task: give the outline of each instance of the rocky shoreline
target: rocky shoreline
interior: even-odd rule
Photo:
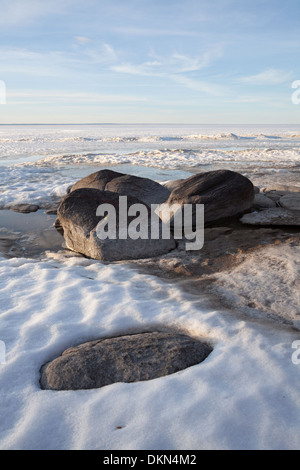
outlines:
[[[59,240],[68,244],[60,254],[97,259],[104,263],[125,264],[143,273],[154,275],[169,283],[174,283],[189,294],[197,297],[208,306],[225,311],[242,321],[270,322],[274,325],[300,330],[300,228],[298,207],[300,192],[299,187],[274,186],[260,190],[244,177],[234,172],[212,172],[169,183],[155,191],[157,183],[151,182],[149,191],[142,178],[120,175],[110,171],[100,172],[76,184],[61,202],[57,210],[43,212],[61,234]],[[159,245],[158,252],[154,254],[151,243],[137,245],[137,240],[132,240],[132,246],[126,242],[115,249],[120,240],[112,240],[108,251],[89,251],[87,242],[89,233],[99,221],[95,216],[96,207],[104,200],[118,206],[117,196],[127,194],[133,204],[143,200],[149,204],[154,190],[156,200],[163,202],[167,195],[171,203],[178,201],[182,204],[187,202],[205,204],[209,222],[204,228],[204,243],[202,249],[186,251],[186,238],[172,239],[169,244]],[[113,370],[118,370],[117,376],[104,365],[96,366],[100,354],[94,349],[102,340],[79,346],[70,352],[41,369],[41,387],[55,390],[91,388],[106,385],[108,374],[112,383],[118,380],[133,381],[172,373],[199,361],[191,357],[174,369],[166,362],[161,371],[156,367],[152,370],[144,365],[149,362],[149,355],[167,357],[162,344],[144,354],[146,336],[141,335],[140,341],[142,376],[134,374],[137,362],[133,361],[128,377],[118,375],[127,371],[118,361],[124,357],[131,357],[131,350],[136,348],[136,338],[124,336],[116,339],[117,349],[123,342],[126,347],[117,356]],[[35,243],[41,247],[40,257],[51,256],[51,247],[32,237],[12,231],[8,234],[3,227],[0,236],[0,249],[7,257],[26,256],[26,248]],[[39,208],[27,205],[10,208],[21,217],[42,217]],[[70,378],[65,382],[61,382],[64,375],[60,369],[69,371]],[[78,369],[83,371],[76,380],[72,371]],[[177,345],[177,339],[170,333],[172,340]],[[104,378],[97,373],[104,369]],[[84,348],[85,355],[76,354]],[[129,256],[123,254],[125,249],[129,250]],[[113,175],[116,181],[109,180]],[[92,187],[86,187],[88,181]]]
[[[140,270],[157,276],[163,279],[179,282],[183,288],[195,294],[204,293],[231,309],[235,306],[214,288],[218,283],[218,273],[229,273],[249,259],[254,258],[257,253],[263,252],[272,246],[281,251],[293,247],[300,247],[300,186],[275,184],[260,188],[253,186],[254,193],[251,207],[241,216],[224,217],[213,222],[204,228],[204,243],[201,250],[186,251],[184,237],[158,256],[148,255],[150,249],[143,257],[134,256],[126,260],[119,259],[103,260],[114,263],[126,263]],[[44,211],[38,207],[27,204],[10,207],[16,218],[20,212],[19,217],[32,217],[32,227],[30,234],[2,227],[0,235],[0,250],[3,255],[9,257],[32,256],[38,258],[52,251],[68,250],[61,253],[79,256],[87,256],[83,253],[77,253],[66,247],[64,239],[53,226],[59,229],[58,219],[55,220],[62,202],[58,200],[56,206]],[[130,194],[150,202],[153,192],[155,201],[163,201],[168,195],[174,201],[179,188],[189,180],[194,184],[196,175],[184,180],[174,180],[161,185],[150,180],[117,173],[110,170],[102,170],[78,181],[69,191],[69,195],[90,186],[92,191],[100,188],[105,190],[105,194],[111,194],[111,189],[122,194]],[[44,219],[44,225],[37,237],[33,235],[35,229],[33,217]],[[255,292],[254,299],[248,301],[246,306],[255,314]],[[283,317],[279,320],[291,322]],[[146,182],[143,188],[140,183]],[[196,192],[201,193],[198,186]],[[156,186],[161,188],[158,193]],[[42,238],[46,235],[46,242]],[[266,313],[263,308],[260,312]]]

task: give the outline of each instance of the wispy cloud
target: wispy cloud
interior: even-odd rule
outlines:
[[[111,29],[117,33],[126,35],[143,36],[174,36],[197,37],[202,36],[202,33],[194,31],[185,30],[179,29],[163,29],[147,28],[131,27],[128,26],[124,27],[115,27]]]
[[[102,44],[98,47],[91,48],[87,48],[84,52],[87,57],[88,58],[92,60],[92,62],[104,64],[110,64],[115,63],[118,59],[118,54],[114,48],[109,44],[105,43],[103,44]]]
[[[281,70],[270,68],[258,74],[239,78],[238,81],[249,84],[254,85],[268,85],[268,84],[272,85],[281,84],[290,80],[292,76],[292,72],[288,72]]]
[[[146,61],[140,64],[124,63],[113,65],[111,68],[114,72],[135,75],[163,78],[182,85],[187,88],[197,91],[217,95],[225,94],[225,87],[211,83],[206,81],[189,77],[190,72],[198,72],[208,67],[213,63],[215,59],[222,56],[221,48],[219,47],[206,52],[199,56],[191,56],[181,53],[176,52],[167,57],[162,57],[151,51],[150,55],[153,60]]]
[[[182,85],[189,89],[215,96],[222,96],[228,94],[228,88],[222,85],[216,84],[212,82],[208,81],[200,80],[193,79],[185,76],[179,75],[169,75],[168,78],[174,82]]]
[[[66,68],[68,63],[72,62],[72,58],[64,53],[59,51],[49,51],[42,53],[23,48],[4,47],[0,47],[0,60],[2,73],[11,73],[16,74],[40,76],[42,77],[47,76],[51,77],[60,75]]]
[[[1,5],[0,26],[4,28],[10,28],[8,27],[19,25],[23,27],[25,25],[31,24],[41,17],[45,17],[51,15],[59,15],[65,13],[72,5],[72,0],[53,0],[49,2],[38,0],[1,0]],[[79,0],[75,0],[76,4]]]
[[[43,77],[63,77],[76,71],[80,70],[81,75],[84,75],[84,71],[88,69],[89,65],[96,64],[101,64],[108,67],[117,61],[118,57],[117,53],[111,45],[105,43],[98,46],[89,47],[90,41],[84,37],[79,37],[81,41],[82,46],[77,45],[72,51],[55,51],[39,52],[24,48],[0,47],[0,64],[2,73],[18,73],[24,75],[31,75]]]
[[[75,40],[80,44],[86,44],[91,42],[91,39],[87,37],[83,36],[75,36]]]
[[[153,50],[150,51],[149,56],[150,60],[138,64],[126,63],[117,64],[111,69],[119,72],[132,74],[149,75],[167,73],[182,73],[198,71],[210,66],[216,59],[220,58],[223,54],[222,48],[219,45],[206,52],[202,54],[195,56],[188,55],[180,52],[175,52],[168,56],[163,56],[158,54]]]
[[[9,104],[52,103],[52,104],[59,103],[70,103],[74,104],[89,103],[117,103],[144,102],[148,99],[141,97],[132,95],[99,93],[85,92],[72,92],[57,90],[58,91],[48,90],[10,90],[7,94],[7,103]]]

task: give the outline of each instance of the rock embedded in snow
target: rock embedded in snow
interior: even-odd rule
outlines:
[[[120,195],[129,196],[133,196],[137,198],[141,201],[150,206],[152,204],[159,204],[164,202],[168,199],[170,192],[167,188],[156,182],[150,179],[121,173],[110,170],[100,170],[80,180],[72,186],[71,191],[81,188],[92,188],[101,190],[105,190],[118,193]]]
[[[208,172],[196,174],[184,180],[172,191],[167,203],[170,207],[173,204],[185,205],[183,204],[191,204],[195,207],[196,204],[204,204],[204,219],[206,224],[229,219],[241,215],[252,207],[255,193],[253,184],[249,179],[239,173],[228,170],[217,170]]]
[[[91,341],[65,350],[61,356],[41,367],[40,385],[42,389],[61,390],[74,390],[98,388],[118,382],[133,382],[149,380],[175,373],[186,368],[201,363],[212,351],[212,347],[208,344],[181,333],[159,332],[148,332]]]
[[[283,208],[278,207],[250,213],[244,215],[240,220],[243,224],[258,225],[277,225],[296,226],[300,226],[300,211],[293,211]]]
[[[163,223],[156,215],[158,238],[151,238],[152,232],[152,223],[154,215],[149,207],[134,197],[126,197],[126,207],[120,206],[120,199],[118,193],[90,188],[83,188],[71,192],[63,199],[57,211],[58,217],[55,223],[56,228],[63,233],[67,248],[91,258],[106,261],[115,261],[155,257],[167,253],[177,246],[171,233],[168,238],[162,238]],[[126,210],[135,204],[143,205],[144,214],[138,217],[128,216]],[[114,211],[115,218],[111,216],[109,212],[101,214],[97,211],[101,205],[103,209],[105,204]],[[140,219],[140,226],[144,227],[145,231],[140,238],[137,219]]]

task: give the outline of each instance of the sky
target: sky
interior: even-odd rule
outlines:
[[[0,123],[129,123],[274,124],[300,124],[300,103],[292,99],[300,81],[300,1],[294,0],[83,0],[0,0]]]

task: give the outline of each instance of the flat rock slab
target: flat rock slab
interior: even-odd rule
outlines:
[[[288,193],[290,194],[286,194],[280,198],[279,202],[280,206],[281,206],[287,209],[298,211],[300,211],[300,193]]]
[[[288,210],[284,208],[277,207],[259,211],[261,212],[254,212],[246,214],[239,220],[244,224],[257,225],[273,225],[300,226],[300,211],[294,211]]]
[[[61,356],[42,366],[41,370],[40,385],[42,389],[61,390],[74,390],[98,388],[118,382],[133,382],[149,380],[175,373],[186,368],[202,362],[212,351],[212,347],[208,344],[195,339],[185,334],[160,332],[149,332],[92,341],[65,350]]]
[[[262,209],[276,207],[276,202],[266,196],[262,193],[257,193],[254,198],[253,207],[257,209]]]
[[[24,213],[28,213],[35,212],[39,209],[39,206],[38,205],[30,204],[17,204],[12,206],[11,205],[10,209],[16,212]]]

